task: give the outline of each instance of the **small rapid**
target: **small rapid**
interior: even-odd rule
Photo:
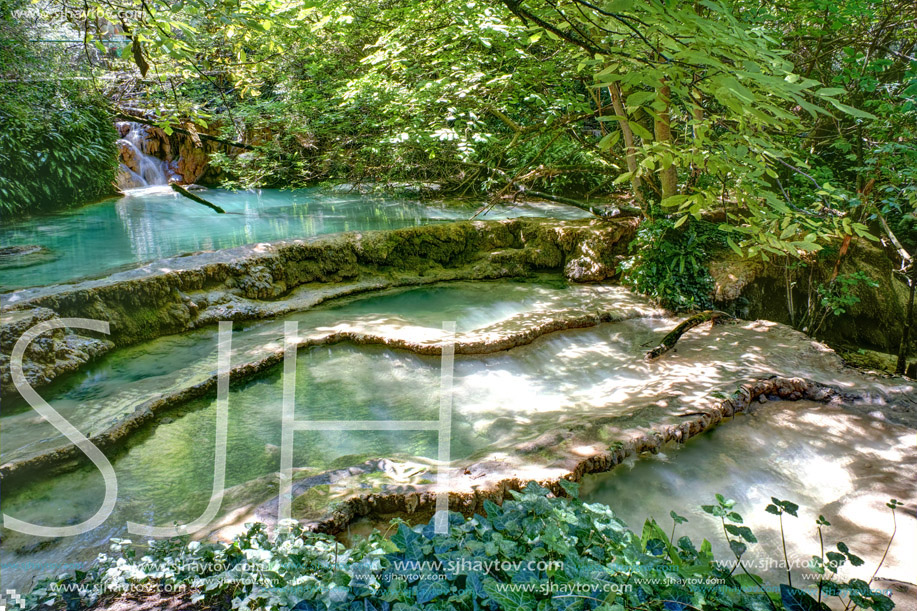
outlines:
[[[121,159],[117,181],[119,188],[123,190],[140,188],[158,185],[167,185],[169,182],[180,178],[167,161],[157,158],[151,154],[147,145],[148,135],[148,126],[135,122],[119,122],[116,126],[122,136],[117,142]]]

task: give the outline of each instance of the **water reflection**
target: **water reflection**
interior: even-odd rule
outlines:
[[[127,197],[109,200],[58,214],[36,217],[17,223],[5,223],[0,232],[0,241],[5,245],[37,244],[47,247],[56,255],[55,259],[38,265],[4,270],[0,290],[67,282],[81,278],[98,276],[160,258],[202,250],[222,249],[248,244],[347,231],[387,229],[469,218],[478,209],[474,202],[422,202],[408,199],[371,197],[313,189],[240,191],[208,190],[205,196],[228,212],[222,215],[179,196],[168,188],[160,186],[133,190]],[[560,218],[581,218],[587,214],[575,208],[546,204],[496,208],[484,218],[502,218],[522,216],[552,216]]]

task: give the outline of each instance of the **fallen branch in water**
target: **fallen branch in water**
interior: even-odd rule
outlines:
[[[588,212],[601,219],[609,219],[623,217],[633,217],[642,216],[642,212],[638,207],[617,204],[599,207],[577,200],[530,189],[518,182],[533,178],[538,169],[523,176],[512,177],[504,171],[498,168],[480,164],[463,163],[458,162],[462,165],[472,166],[486,172],[496,174],[508,181],[506,185],[492,198],[490,203],[479,209],[471,218],[473,220],[481,214],[490,210],[502,196],[508,192],[511,188],[515,187],[516,191],[512,196],[513,202],[524,195],[572,206]],[[550,169],[540,168],[540,170],[546,171]]]
[[[171,188],[181,195],[196,202],[206,206],[214,210],[218,213],[225,214],[225,210],[218,206],[190,192],[186,189],[176,183],[172,183]]]
[[[516,197],[521,194],[525,194],[534,197],[568,205],[587,211],[600,218],[606,219],[611,218],[641,216],[642,212],[639,208],[628,206],[619,206],[617,205],[599,208],[583,202],[569,198],[532,190],[520,187]]]
[[[683,334],[689,330],[705,322],[709,321],[715,325],[720,318],[735,318],[727,313],[715,310],[707,310],[694,315],[685,320],[677,326],[665,336],[660,344],[646,353],[645,360],[649,361],[657,358],[672,349]]]

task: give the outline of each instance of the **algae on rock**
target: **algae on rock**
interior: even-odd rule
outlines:
[[[830,316],[818,336],[835,345],[856,349],[863,348],[894,354],[898,351],[907,306],[908,288],[896,275],[894,263],[880,247],[861,238],[851,246],[839,269],[841,274],[860,270],[877,283],[877,287],[859,284],[852,287],[851,292],[859,301],[847,308],[842,316]],[[715,283],[714,301],[719,306],[747,319],[763,319],[790,324],[792,320],[788,307],[787,290],[788,272],[783,262],[767,262],[742,258],[728,250],[709,264]],[[809,299],[818,300],[817,288],[831,277],[835,263],[834,257],[826,260],[809,262],[805,268],[791,273],[793,302],[797,311],[796,322]],[[917,352],[917,337],[911,337],[910,354]]]
[[[497,221],[465,221],[384,231],[358,232],[253,245],[162,260],[100,280],[17,291],[1,297],[5,337],[16,332],[7,320],[20,320],[30,309],[45,308],[48,316],[90,318],[109,322],[111,333],[104,342],[93,344],[84,362],[114,346],[123,346],[204,326],[222,320],[246,320],[269,317],[309,307],[329,294],[328,285],[351,283],[348,292],[453,280],[522,277],[538,271],[563,271],[573,281],[600,281],[615,275],[614,258],[623,253],[636,228],[635,219],[562,221],[528,218]],[[70,358],[67,365],[27,366],[27,380],[36,387],[51,382],[58,374],[75,369]],[[3,379],[9,378],[7,359],[0,362]],[[1,389],[4,397],[14,392],[8,383]],[[3,343],[3,355],[12,347]]]

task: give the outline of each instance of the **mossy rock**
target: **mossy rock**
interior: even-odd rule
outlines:
[[[839,269],[840,274],[863,272],[879,286],[860,284],[853,287],[852,293],[860,300],[841,315],[829,317],[817,336],[833,345],[868,349],[896,355],[899,347],[908,298],[908,287],[895,271],[897,267],[891,257],[879,246],[860,238],[852,244]],[[715,282],[714,300],[719,308],[731,311],[743,318],[762,319],[791,324],[786,287],[786,269],[782,262],[766,262],[741,258],[729,251],[710,263],[710,270]],[[830,279],[836,260],[834,256],[812,261],[796,282],[792,293],[799,320],[809,299],[809,273],[811,273],[812,299],[819,299],[815,288]],[[917,334],[912,334],[910,352],[917,352]]]

